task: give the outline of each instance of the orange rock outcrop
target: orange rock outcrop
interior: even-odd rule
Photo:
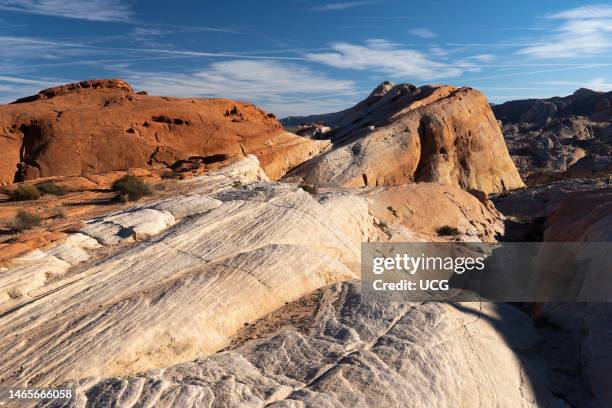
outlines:
[[[45,90],[34,96],[23,98],[11,104],[0,106],[0,149],[3,159],[0,163],[0,186],[19,181],[52,176],[74,176],[99,173],[130,168],[151,168],[171,166],[181,160],[199,157],[206,163],[252,154],[257,156],[268,176],[274,179],[319,152],[323,144],[285,132],[276,118],[253,105],[225,99],[184,99],[150,96],[143,92],[135,92],[126,82],[119,80],[95,80],[66,85]]]

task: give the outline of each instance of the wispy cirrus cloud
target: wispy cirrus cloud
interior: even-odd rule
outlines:
[[[146,89],[152,94],[182,97],[223,97],[251,101],[280,116],[296,115],[306,112],[321,112],[345,107],[351,103],[344,100],[356,94],[355,83],[350,80],[338,80],[299,64],[276,61],[229,60],[229,61],[216,62],[193,72],[179,74],[167,72],[133,72],[127,71],[125,77],[139,89]]]
[[[371,39],[366,41],[364,45],[358,45],[342,42],[331,44],[332,52],[314,53],[309,53],[305,55],[308,60],[328,65],[337,68],[360,70],[368,70],[385,74],[393,78],[401,77],[422,80],[456,77],[462,74],[466,70],[474,71],[478,68],[472,63],[451,64],[435,60],[436,55],[429,55],[417,50],[403,48],[399,45],[382,39]]]
[[[413,35],[423,38],[433,38],[438,37],[436,33],[429,29],[423,28],[415,28],[408,31]]]
[[[101,46],[90,43],[76,41],[48,40],[43,38],[10,36],[0,36],[0,54],[6,57],[21,58],[30,60],[43,58],[56,59],[62,57],[68,57],[80,55],[133,55],[177,57],[210,58],[225,58],[291,60],[305,60],[304,57],[295,56],[273,55],[258,54],[251,52],[214,52],[164,47],[109,47]]]
[[[89,48],[78,42],[49,40],[39,38],[12,36],[0,36],[0,53],[6,61],[15,66],[32,66],[32,61],[36,61],[37,63],[62,60],[78,57],[99,55],[101,51],[95,48]]]
[[[343,2],[330,3],[318,6],[312,7],[309,9],[312,11],[336,11],[375,4],[380,4],[382,1],[368,0],[361,1]]]
[[[547,15],[545,18],[552,20],[559,20],[563,21],[554,29],[554,34],[541,38],[539,44],[527,46],[518,50],[517,54],[540,59],[569,58],[597,55],[610,52],[612,48],[612,6],[606,5],[599,5],[595,6],[585,6],[571,9]]]
[[[561,86],[567,87],[572,89],[579,88],[586,88],[591,89],[596,91],[600,91],[607,92],[612,90],[612,81],[602,77],[594,78],[584,81],[571,80],[573,81],[561,80],[554,80],[534,82],[536,84],[542,85]]]
[[[17,76],[0,75],[0,103],[6,103],[11,102],[21,97],[34,94],[41,90],[66,82],[65,80],[59,80],[56,78],[29,78]]]
[[[77,0],[0,0],[0,10],[32,14],[88,20],[91,21],[128,21],[132,18],[133,13],[129,5],[121,0],[89,0],[85,1]]]
[[[612,18],[612,8],[608,5],[591,5],[589,6],[584,6],[549,14],[545,17],[556,19],[591,19]]]
[[[220,33],[241,34],[241,35],[246,33],[233,28],[223,27],[194,26],[174,24],[149,22],[145,23],[140,22],[136,24],[140,24],[145,27],[158,27],[172,29],[176,32],[216,32]]]
[[[172,33],[172,31],[153,27],[137,27],[132,29],[129,35],[130,38],[137,41],[149,41],[153,38],[159,37],[160,36],[167,35]]]

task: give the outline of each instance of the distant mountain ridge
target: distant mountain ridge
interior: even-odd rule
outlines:
[[[497,118],[505,123],[510,122],[540,122],[559,117],[572,116],[586,116],[595,118],[596,119],[611,115],[612,91],[606,92],[599,92],[584,88],[580,88],[571,95],[563,97],[555,97],[543,99],[529,99],[509,101],[501,104],[494,105],[493,110]]]
[[[584,88],[580,88],[569,96],[540,99],[530,99],[511,101],[491,107],[497,119],[502,122],[504,137],[514,161],[523,177],[531,177],[556,174],[555,177],[582,176],[612,172],[612,92],[599,92]]]

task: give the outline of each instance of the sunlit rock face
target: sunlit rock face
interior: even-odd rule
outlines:
[[[509,155],[499,126],[484,95],[470,88],[459,88],[448,86],[425,86],[417,88],[410,84],[388,85],[377,88],[367,99],[352,108],[337,113],[310,117],[285,119],[284,123],[297,123],[301,121],[322,122],[334,128],[329,133],[334,148],[292,171],[289,176],[300,177],[307,183],[322,186],[343,186],[347,187],[391,185],[420,181],[438,182],[481,191],[487,193],[504,191],[522,187],[523,183]]]
[[[106,404],[151,404],[163,406],[292,407],[298,406],[327,407],[360,407],[389,406],[404,407],[461,406],[536,407],[559,403],[546,389],[541,377],[524,357],[537,343],[538,337],[527,316],[511,306],[480,303],[453,304],[433,303],[390,303],[363,296],[358,281],[328,286],[314,297],[310,308],[298,314],[291,314],[291,308],[300,310],[303,306],[297,302],[286,306],[263,323],[272,324],[291,315],[293,324],[264,335],[260,340],[247,342],[232,349],[190,362],[131,376],[95,378],[67,384],[77,386],[76,406],[102,407]]]
[[[448,186],[424,183],[407,186],[365,190],[329,189],[318,194],[309,193],[294,184],[269,182],[254,155],[230,166],[180,182],[182,193],[173,197],[146,203],[86,221],[81,229],[48,248],[37,250],[7,262],[2,275],[0,306],[0,350],[6,358],[2,359],[0,381],[13,383],[47,385],[84,377],[122,376],[187,361],[216,352],[244,325],[323,286],[359,277],[360,242],[411,238],[418,240],[439,240],[433,228],[439,223],[454,224],[466,229],[457,239],[489,239],[501,226],[501,215],[465,191]],[[422,205],[421,200],[433,200],[439,202],[426,221],[411,219],[408,215]],[[395,217],[382,205],[387,202],[394,205]],[[479,221],[469,224],[470,213]]]
[[[255,153],[269,177],[275,179],[319,152],[326,143],[307,139],[286,132],[272,114],[268,114],[255,106],[226,99],[184,99],[153,96],[135,92],[122,80],[95,80],[48,89],[34,96],[0,107],[0,149],[3,159],[0,163],[0,185],[42,177],[87,175],[131,168],[164,168],[194,157],[211,162],[222,161]]]

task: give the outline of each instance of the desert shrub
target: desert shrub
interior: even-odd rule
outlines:
[[[439,236],[453,236],[460,235],[460,231],[456,228],[448,225],[444,225],[444,226],[439,227],[436,231]]]
[[[181,178],[181,174],[180,173],[173,170],[167,170],[161,174],[161,178],[164,179],[177,179]]]
[[[15,189],[8,192],[9,200],[12,201],[21,201],[36,200],[40,198],[41,194],[37,187],[33,185],[22,185]]]
[[[41,224],[41,217],[35,214],[30,213],[22,209],[17,212],[17,213],[13,221],[13,227],[18,231],[22,231],[33,228]]]
[[[47,182],[36,185],[36,188],[43,194],[60,196],[66,194],[66,190],[61,186],[57,184],[50,182]]]
[[[305,191],[312,195],[314,195],[318,194],[318,189],[316,186],[305,184],[300,184],[299,187]]]
[[[124,202],[137,200],[147,195],[151,194],[151,190],[149,186],[140,179],[131,175],[127,175],[115,181],[112,186],[112,190],[119,193],[117,197],[119,200]]]

